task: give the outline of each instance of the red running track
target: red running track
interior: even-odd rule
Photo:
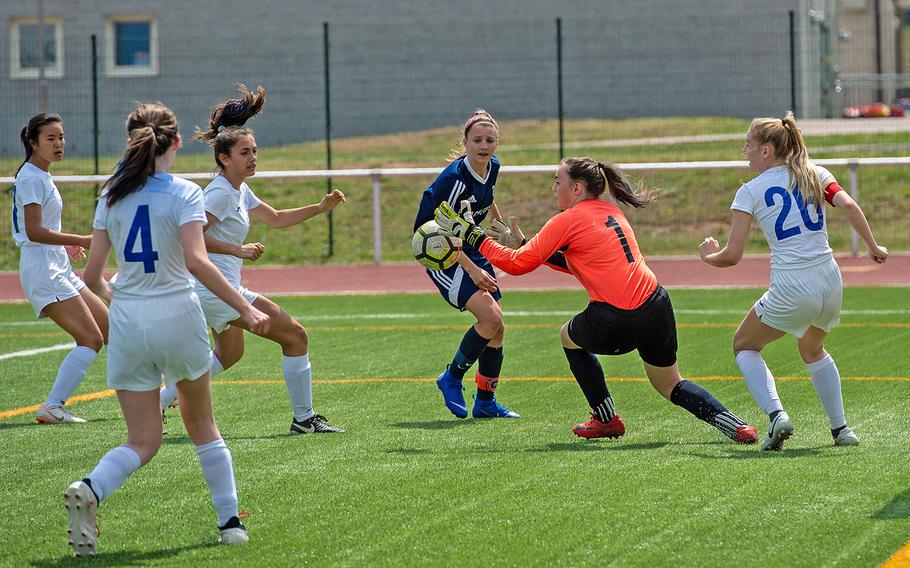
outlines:
[[[420,266],[416,262],[375,265],[330,265],[291,267],[248,266],[243,269],[243,285],[254,291],[268,295],[297,294],[340,294],[402,292],[432,292],[436,289]],[[647,262],[663,285],[669,287],[765,287],[769,281],[770,267],[768,256],[745,257],[737,266],[723,269],[712,268],[693,257],[650,258]],[[845,286],[910,285],[910,254],[895,254],[883,265],[877,265],[866,257],[837,256],[837,260],[841,268]],[[503,290],[556,289],[579,289],[580,286],[572,276],[542,267],[531,273],[518,277],[499,272],[498,280]],[[0,301],[25,300],[16,271],[0,273]]]

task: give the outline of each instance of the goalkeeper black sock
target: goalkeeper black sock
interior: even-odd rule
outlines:
[[[481,336],[472,325],[465,334],[449,368],[449,373],[458,380],[462,380],[466,372],[475,362],[481,354],[490,340]]]
[[[713,426],[729,437],[735,434],[737,427],[746,423],[732,413],[709,392],[695,383],[682,379],[671,392],[670,399],[672,403],[685,409],[698,418]]]
[[[605,381],[604,373],[599,361],[595,355],[583,349],[573,349],[563,348],[572,373],[583,392],[591,408],[597,413],[600,420],[606,422],[610,419],[615,412],[608,388]],[[597,410],[602,410],[603,414]]]

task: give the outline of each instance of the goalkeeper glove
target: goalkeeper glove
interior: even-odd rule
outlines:
[[[459,238],[474,248],[478,248],[486,237],[482,229],[478,226],[469,222],[457,214],[448,203],[444,202],[435,210],[435,219],[442,233]]]
[[[513,249],[517,249],[527,242],[518,224],[516,217],[510,215],[509,220],[511,227],[506,226],[500,219],[493,219],[488,227],[485,231],[486,235],[492,238],[500,244]]]

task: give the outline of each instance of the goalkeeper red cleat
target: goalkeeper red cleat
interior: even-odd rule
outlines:
[[[609,422],[605,423],[599,420],[596,415],[592,412],[591,417],[587,422],[575,425],[573,432],[578,436],[591,439],[596,438],[620,438],[625,432],[625,426],[619,414],[615,414]]]
[[[737,442],[743,444],[754,444],[757,440],[757,433],[755,427],[747,424],[744,424],[737,427],[732,439]]]

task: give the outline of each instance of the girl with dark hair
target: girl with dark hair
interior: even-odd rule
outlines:
[[[732,224],[726,245],[722,249],[713,237],[706,238],[699,247],[700,257],[714,267],[734,266],[742,257],[753,219],[757,220],[771,249],[771,276],[769,289],[752,307],[736,331],[733,341],[734,354],[750,393],[770,419],[769,430],[761,445],[762,450],[778,451],[794,431],[793,423],[781,404],[773,378],[760,353],[765,346],[789,333],[797,338],[797,346],[827,416],[835,445],[858,445],[859,439],[846,422],[838,370],[833,359],[824,348],[824,339],[838,322],[842,300],[841,274],[828,243],[823,202],[841,210],[850,225],[863,239],[874,262],[884,263],[889,251],[877,244],[862,209],[840,186],[829,171],[810,162],[806,146],[792,112],[788,112],[784,118],[756,118],[750,125],[743,150],[751,170],[759,175],[739,188],[732,203]]]
[[[480,228],[459,216],[444,202],[436,212],[436,220],[445,232],[463,239],[487,257],[493,265],[515,275],[525,274],[544,264],[575,276],[591,296],[588,307],[563,325],[560,336],[569,366],[591,407],[591,419],[573,428],[575,435],[587,438],[615,438],[624,435],[625,427],[607,387],[603,370],[595,354],[618,355],[637,350],[651,384],[662,395],[739,443],[755,443],[756,431],[731,412],[702,387],[681,377],[677,364],[677,337],[674,312],[668,295],[645,263],[632,230],[617,202],[639,208],[653,201],[655,193],[639,184],[634,189],[616,167],[586,158],[566,158],[560,163],[553,186],[557,207],[562,211],[547,222],[538,234],[517,249],[502,245],[486,235]],[[511,242],[507,232],[496,236],[503,242]],[[601,197],[608,188],[609,198]]]
[[[74,272],[68,257],[76,260],[85,258],[85,250],[91,246],[91,235],[75,235],[61,232],[62,198],[49,172],[51,164],[63,160],[65,143],[62,119],[58,114],[42,113],[31,118],[19,135],[25,150],[25,159],[17,171],[15,184],[12,189],[12,229],[14,241],[20,249],[20,282],[38,318],[48,317],[75,339],[76,347],[67,354],[61,365],[49,396],[36,412],[36,422],[54,424],[86,422],[63,406],[83,380],[89,367],[106,340],[108,328],[108,309]]]
[[[241,286],[241,269],[244,259],[256,261],[265,250],[261,242],[243,244],[249,230],[251,216],[274,228],[285,228],[299,224],[321,213],[326,213],[345,200],[343,193],[337,189],[323,197],[319,203],[299,208],[276,210],[256,196],[244,180],[256,173],[257,149],[253,131],[243,125],[261,110],[265,101],[265,90],[260,86],[255,93],[240,84],[241,97],[221,102],[213,108],[208,130],[198,131],[195,137],[212,145],[218,176],[204,189],[205,225],[205,241],[210,260],[249,303],[270,316],[271,324],[267,333],[259,333],[251,329],[234,308],[218,297],[199,282],[196,287],[208,325],[212,329],[215,346],[211,353],[212,373],[217,374],[234,365],[242,357],[244,350],[244,329],[280,344],[282,351],[282,368],[293,411],[290,434],[344,432],[342,428],[330,424],[324,416],[315,413],[312,400],[312,371],[308,353],[308,336],[304,327],[272,301]],[[175,404],[177,391],[172,387],[165,387],[161,393],[162,417],[166,408]]]
[[[503,342],[504,326],[499,291],[492,265],[474,246],[464,245],[455,266],[439,271],[427,270],[428,275],[448,303],[456,309],[469,311],[478,321],[465,332],[452,361],[438,377],[436,383],[447,409],[458,418],[467,418],[468,412],[463,393],[462,379],[472,365],[477,362],[475,381],[477,388],[472,412],[473,418],[521,418],[518,414],[499,404],[495,397],[503,361]],[[500,217],[493,199],[500,164],[494,153],[499,143],[499,128],[492,116],[484,109],[478,109],[464,124],[462,139],[450,155],[453,160],[424,192],[414,224],[415,231],[424,223],[433,219],[434,211],[441,203],[447,203],[480,223],[490,212],[495,219]]]
[[[205,221],[201,189],[195,184],[167,173],[182,143],[173,111],[160,104],[141,104],[126,120],[129,137],[126,151],[100,198],[93,223],[93,246],[85,273],[86,282],[95,292],[110,302],[110,341],[108,351],[108,387],[115,389],[127,429],[127,442],[109,451],[84,480],[73,482],[64,493],[68,512],[68,541],[78,557],[95,555],[98,532],[95,516],[99,502],[112,494],[135,471],[150,461],[159,450],[162,438],[159,405],[159,389],[162,379],[169,385],[177,384],[186,431],[194,444],[205,480],[210,490],[222,544],[242,544],[249,538],[238,517],[238,502],[231,455],[215,423],[211,404],[209,343],[202,309],[193,288],[194,278],[235,308],[250,328],[267,333],[270,318],[247,303],[205,255],[202,227]],[[118,266],[117,280],[108,283],[101,274],[112,249]]]

